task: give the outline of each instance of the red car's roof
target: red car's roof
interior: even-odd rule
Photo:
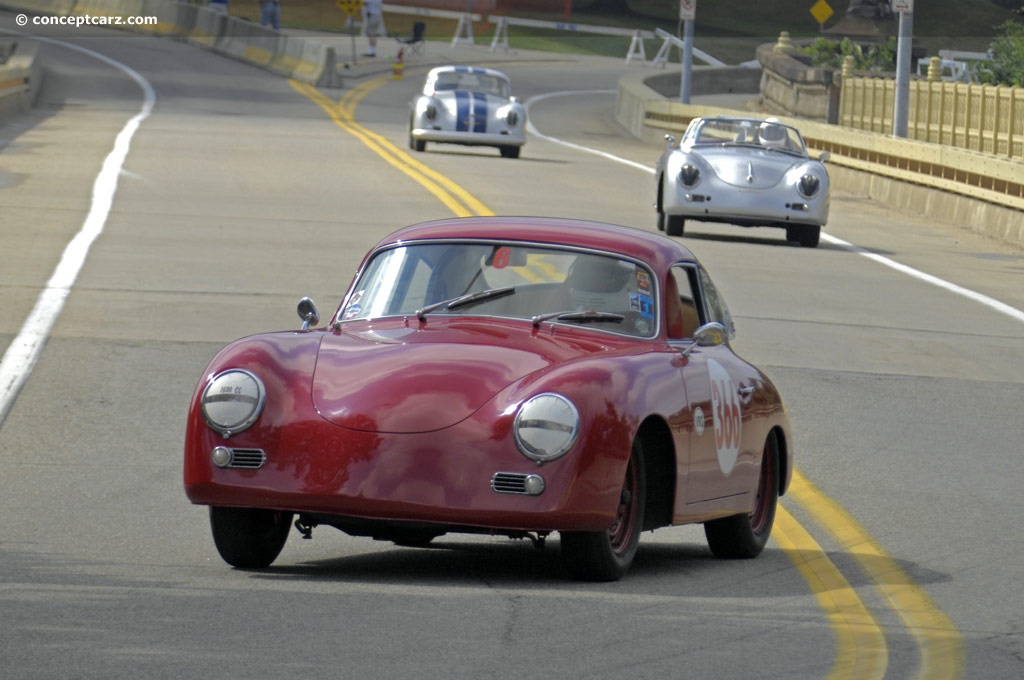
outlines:
[[[644,261],[657,270],[663,270],[676,261],[696,261],[692,252],[679,243],[657,233],[629,227],[593,221],[545,217],[519,217],[499,216],[453,218],[415,224],[395,231],[380,242],[377,247],[405,241],[448,239],[480,239],[536,242],[594,249],[618,253]]]

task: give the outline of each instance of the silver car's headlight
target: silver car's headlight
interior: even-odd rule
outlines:
[[[517,111],[513,110],[509,110],[505,117],[506,123],[511,127],[515,127],[519,121],[519,117]]]
[[[804,174],[799,179],[797,187],[801,195],[807,198],[811,198],[818,193],[820,186],[820,181],[818,177],[810,174]]]
[[[247,429],[257,420],[265,404],[266,394],[265,386],[258,376],[246,370],[238,369],[229,369],[218,374],[214,377],[204,391],[201,400],[202,413],[209,427],[219,433],[227,437]]]
[[[553,393],[544,393],[527,400],[520,408],[516,416],[513,429],[516,443],[524,456],[539,463],[553,460],[567,453],[576,441],[580,425],[579,413],[573,403],[563,396]]]
[[[680,170],[678,177],[681,184],[686,187],[691,188],[695,187],[700,181],[700,170],[694,165],[687,163]]]

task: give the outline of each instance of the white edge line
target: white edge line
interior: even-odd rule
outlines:
[[[822,233],[821,238],[830,243],[860,255],[897,271],[971,300],[1018,321],[1024,323],[1024,311],[985,295],[939,278],[877,254],[828,234]],[[527,131],[547,141],[580,151],[591,154],[653,174],[654,168],[605,152],[582,146],[543,134],[533,124],[528,108],[535,102],[554,97],[584,94],[614,94],[616,90],[591,90],[589,91],[574,91],[554,92],[536,96],[527,100]]]
[[[140,111],[128,121],[115,140],[113,150],[106,156],[100,172],[94,181],[90,209],[80,230],[67,245],[58,264],[21,328],[0,360],[0,426],[4,422],[13,403],[32,371],[62,310],[93,243],[102,233],[113,203],[119,174],[129,151],[132,137],[141,124],[151,113],[156,99],[155,91],[147,80],[131,68],[104,55],[75,45],[12,31],[2,31],[27,37],[77,51],[114,66],[135,80],[143,91],[144,101]]]

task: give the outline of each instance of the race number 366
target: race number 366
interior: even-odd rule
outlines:
[[[742,423],[741,405],[737,386],[723,366],[717,362],[709,359],[708,364],[712,401],[712,415],[715,437],[715,443],[719,465],[724,474],[728,474],[732,471],[739,453]]]

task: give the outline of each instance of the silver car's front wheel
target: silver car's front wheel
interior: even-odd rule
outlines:
[[[801,247],[814,248],[818,246],[820,239],[820,226],[814,225],[794,225],[786,228],[787,241],[798,242]]]
[[[675,215],[665,215],[665,231],[668,236],[678,237],[683,236],[685,227],[685,219],[683,216]]]

